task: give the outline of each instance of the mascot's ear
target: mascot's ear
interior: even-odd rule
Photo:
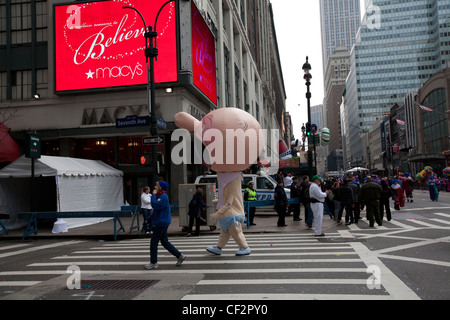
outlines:
[[[174,120],[175,122],[178,127],[185,129],[191,132],[192,132],[196,131],[194,130],[196,125],[200,125],[200,121],[195,118],[189,114],[184,112],[180,112],[176,114],[175,113]]]

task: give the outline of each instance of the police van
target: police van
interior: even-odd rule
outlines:
[[[242,182],[242,190],[243,194],[246,188],[248,187],[248,183],[252,180],[254,188],[256,192],[258,201],[269,200],[274,200],[274,191],[277,183],[273,177],[269,176],[254,174],[244,174]],[[216,193],[218,188],[217,175],[203,175],[196,178],[195,183],[214,183],[216,186]],[[290,189],[285,187],[285,191],[288,199],[290,198]]]

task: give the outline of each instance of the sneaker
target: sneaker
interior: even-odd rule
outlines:
[[[222,250],[221,249],[214,246],[211,246],[206,248],[207,251],[216,255],[220,255],[222,254]]]
[[[244,249],[237,250],[235,254],[237,255],[235,256],[238,256],[249,255],[250,253],[251,252],[249,247],[248,247]]]
[[[146,264],[145,267],[144,265],[145,269],[149,270],[153,269],[157,269],[159,267],[158,263],[152,264],[153,263],[148,263],[150,264]]]
[[[186,258],[186,256],[182,254],[181,255],[178,259],[176,265],[176,266],[180,266],[182,263]]]
[[[316,234],[313,235],[316,237],[324,237],[325,235],[326,234],[322,233],[318,235]]]

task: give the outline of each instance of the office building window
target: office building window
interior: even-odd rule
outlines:
[[[230,107],[231,100],[230,91],[230,79],[229,75],[230,53],[227,47],[224,44],[224,63],[225,83],[225,105],[226,107]]]
[[[433,112],[428,112],[421,109],[423,125],[425,149],[426,153],[430,153],[439,154],[446,150],[446,145],[448,148],[448,123],[446,115],[446,97],[444,87],[433,91],[426,97],[422,104],[423,105],[434,110]]]

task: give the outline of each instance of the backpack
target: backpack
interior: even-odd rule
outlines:
[[[189,211],[189,213],[194,213],[194,211],[196,207],[196,201],[194,196],[189,203],[188,207]]]
[[[308,183],[307,187],[303,189],[303,192],[304,200],[308,202],[310,201],[310,196],[309,192],[310,186],[312,184]]]

